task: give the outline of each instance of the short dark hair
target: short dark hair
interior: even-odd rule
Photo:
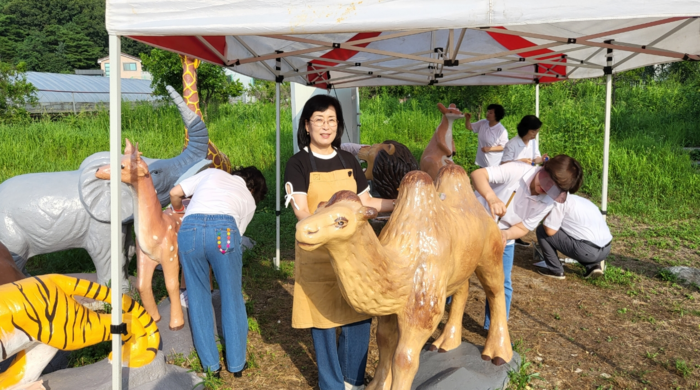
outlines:
[[[247,167],[240,167],[234,170],[231,174],[243,178],[255,201],[256,205],[260,203],[265,197],[268,191],[265,178],[261,171],[256,166],[249,166]]]
[[[500,122],[505,116],[505,110],[503,106],[498,104],[491,104],[487,107],[487,111],[493,109],[495,114],[496,120]]]
[[[565,154],[561,154],[551,158],[543,164],[543,169],[545,169],[555,183],[562,191],[566,191],[573,194],[579,190],[583,183],[583,171],[579,162],[573,158]]]
[[[320,111],[321,112],[325,111],[332,106],[336,112],[337,123],[338,123],[336,136],[331,145],[338,150],[341,144],[341,140],[344,130],[344,121],[341,106],[338,100],[332,96],[323,94],[319,94],[312,97],[306,102],[300,116],[297,132],[297,143],[300,150],[310,145],[310,135],[306,132],[305,127],[306,124],[310,119],[314,112]]]
[[[533,115],[525,115],[517,126],[518,135],[522,138],[531,130],[536,130],[541,128],[542,123],[537,116]]]

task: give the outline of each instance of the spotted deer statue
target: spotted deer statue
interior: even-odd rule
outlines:
[[[203,120],[202,113],[199,106],[199,96],[197,86],[197,69],[202,61],[186,56],[180,55],[183,71],[183,98],[189,108]],[[218,148],[210,139],[208,145],[207,159],[212,161],[212,167],[220,169],[225,171],[231,173],[232,167],[229,158],[222,152]],[[187,128],[185,128],[185,139],[183,149],[188,147],[189,142],[189,136]]]
[[[442,114],[442,119],[440,123],[424,151],[420,161],[420,169],[430,175],[434,182],[437,182],[438,173],[441,168],[449,163],[452,163],[452,159],[455,154],[455,148],[452,131],[452,127],[454,120],[465,117],[460,110],[458,110],[454,104],[450,104],[449,107],[445,107],[442,103],[438,103],[438,108]]]
[[[158,264],[162,266],[166,287],[171,303],[170,322],[169,326],[171,330],[181,330],[184,325],[184,317],[179,295],[179,284],[178,280],[179,268],[177,234],[184,214],[173,214],[171,210],[163,211],[157,197],[147,163],[141,158],[141,154],[138,150],[138,143],[135,148],[126,138],[126,145],[121,162],[121,180],[132,187],[135,194],[136,204],[134,221],[136,238],[137,270],[137,287],[145,309],[156,322],[161,318],[154,297],[152,289],[152,277],[155,269]],[[111,168],[108,164],[97,169],[96,176],[101,179],[109,180],[111,175]]]

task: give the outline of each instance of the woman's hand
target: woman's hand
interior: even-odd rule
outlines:
[[[503,247],[505,248],[506,245],[508,240],[508,235],[507,230],[500,230],[501,234]]]
[[[549,158],[548,154],[544,154],[544,155],[535,159],[535,164],[541,164],[549,159]]]
[[[519,159],[517,160],[525,163],[529,165],[532,165],[532,159],[526,158],[521,158],[523,159]]]
[[[489,205],[493,218],[499,217],[503,217],[506,213],[507,209],[505,205],[495,194],[486,199]]]

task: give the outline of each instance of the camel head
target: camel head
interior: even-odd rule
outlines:
[[[353,191],[339,191],[327,202],[322,202],[314,214],[298,222],[296,226],[296,239],[301,249],[312,251],[332,241],[346,241],[351,239],[361,225],[367,223],[367,220],[376,217],[378,213],[376,209],[362,206],[360,199]]]
[[[372,171],[374,167],[374,163],[375,159],[380,151],[384,150],[390,155],[394,154],[396,150],[395,145],[384,143],[379,144],[374,144],[370,146],[366,146],[361,148],[357,156],[360,160],[367,162],[367,167],[365,171],[365,176],[368,181],[373,179]]]
[[[128,184],[134,184],[139,177],[148,177],[149,173],[148,166],[145,161],[141,158],[142,153],[138,151],[138,142],[135,147],[126,138],[126,146],[121,161],[121,181]],[[111,176],[111,169],[110,165],[105,165],[97,169],[96,177],[100,179],[109,180]]]

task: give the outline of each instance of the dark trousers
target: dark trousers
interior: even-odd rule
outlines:
[[[611,244],[601,248],[585,241],[572,238],[560,229],[553,236],[549,236],[545,233],[544,226],[540,225],[536,230],[537,239],[542,250],[544,259],[549,269],[557,273],[564,273],[563,266],[557,255],[558,251],[575,260],[585,266],[587,271],[597,267],[609,254],[611,249]]]

